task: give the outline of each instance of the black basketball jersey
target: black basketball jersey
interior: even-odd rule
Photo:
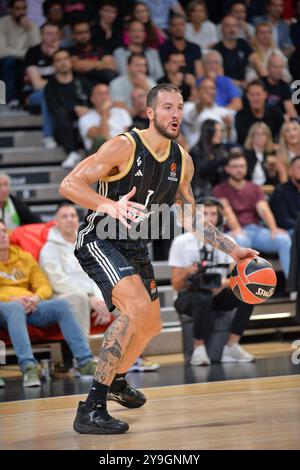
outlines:
[[[116,201],[131,191],[134,186],[138,189],[132,200],[141,204],[145,205],[144,218],[139,217],[133,225],[135,234],[133,235],[133,229],[127,230],[119,220],[114,219],[106,214],[89,211],[84,222],[80,227],[78,234],[77,245],[78,250],[84,244],[93,240],[97,237],[111,239],[145,238],[149,241],[158,237],[158,233],[161,229],[161,223],[170,207],[174,202],[183,172],[185,158],[184,151],[176,142],[169,140],[167,149],[163,157],[158,158],[155,152],[143,138],[143,132],[135,128],[124,134],[133,143],[133,151],[126,168],[116,175],[106,177],[101,179],[98,184],[97,190],[99,194]],[[137,232],[141,233],[138,237]]]

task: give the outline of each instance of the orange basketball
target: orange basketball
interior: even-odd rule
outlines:
[[[261,257],[256,257],[254,258],[248,258],[237,263],[232,270],[230,280],[230,287],[237,298],[246,303],[251,304],[259,304],[264,302],[270,298],[274,293],[277,282],[276,274],[271,264]]]

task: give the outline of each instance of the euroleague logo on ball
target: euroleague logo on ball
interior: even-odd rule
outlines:
[[[277,282],[276,274],[271,264],[261,257],[257,257],[253,258],[248,258],[237,263],[232,270],[230,278],[230,287],[238,299],[249,304],[259,304],[264,302],[270,298],[274,294]]]

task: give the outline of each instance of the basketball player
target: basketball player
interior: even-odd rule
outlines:
[[[178,137],[183,114],[183,101],[180,89],[170,84],[161,84],[151,89],[147,98],[147,112],[150,122],[149,128],[142,131],[136,129],[107,141],[97,152],[80,163],[62,182],[60,192],[63,196],[90,210],[83,225],[79,229],[75,254],[82,267],[100,288],[109,309],[118,308],[120,315],[106,331],[94,380],[86,401],[79,404],[73,428],[79,433],[94,434],[114,434],[127,432],[128,424],[109,415],[106,406],[106,400],[113,400],[128,408],[138,408],[146,402],[146,396],[126,383],[125,375],[129,368],[143,351],[150,339],[161,331],[160,309],[153,268],[147,250],[147,242],[144,238],[135,239],[130,237],[130,232],[139,222],[150,224],[153,204],[166,204],[170,206],[175,202],[181,207],[187,204],[192,211],[193,220],[188,224],[183,216],[181,222],[199,238],[204,236],[194,230],[198,223],[193,195],[190,185],[193,174],[192,158],[173,140]],[[201,221],[202,230],[206,241],[230,255],[236,261],[257,255],[256,251],[239,247],[211,224]],[[106,233],[105,239],[101,228],[104,220],[115,220],[117,228],[116,234]],[[97,193],[90,185],[98,182]],[[122,237],[124,230],[129,232],[127,238]]]

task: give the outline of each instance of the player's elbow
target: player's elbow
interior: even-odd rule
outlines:
[[[68,197],[70,193],[70,188],[71,184],[70,179],[68,176],[64,178],[59,187],[59,194],[65,198],[69,198]]]

